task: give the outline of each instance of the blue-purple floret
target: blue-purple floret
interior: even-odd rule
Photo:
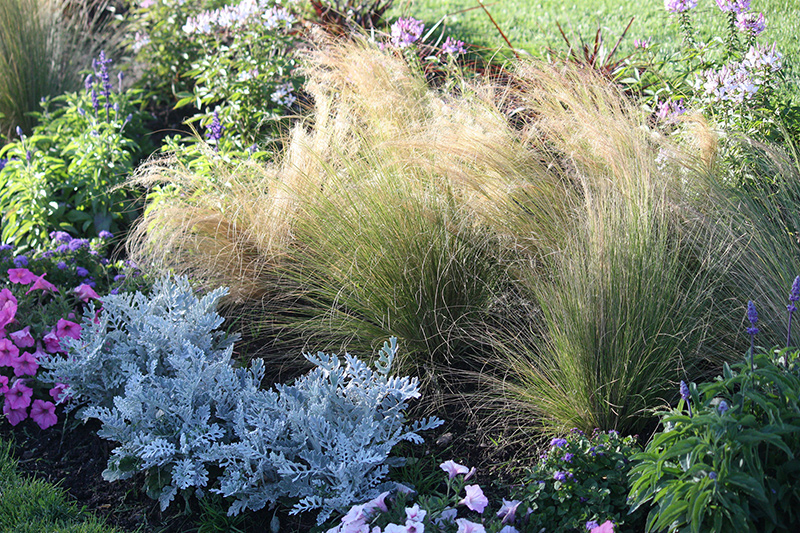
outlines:
[[[751,327],[747,329],[747,333],[752,336],[757,334],[760,332],[756,326],[758,319],[758,314],[754,303],[751,299],[749,302],[748,300],[747,317],[748,321],[751,323]]]
[[[72,236],[65,232],[61,231],[54,231],[49,234],[49,236],[52,242],[59,242],[68,243],[73,240]]]
[[[89,248],[89,241],[86,239],[74,239],[68,243],[68,246],[71,251],[77,251],[83,248]]]
[[[566,439],[562,438],[553,438],[551,442],[551,447],[556,447],[560,448],[566,446],[568,443]]]

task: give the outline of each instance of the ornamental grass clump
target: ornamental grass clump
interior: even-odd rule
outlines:
[[[168,183],[178,193],[160,196],[148,209],[131,244],[131,253],[142,263],[189,273],[210,283],[231,286],[231,300],[257,302],[263,327],[295,342],[322,342],[331,347],[346,345],[370,349],[377,339],[396,333],[407,347],[397,369],[461,362],[480,348],[485,318],[508,282],[503,265],[507,248],[497,240],[497,229],[508,218],[524,216],[519,198],[526,197],[524,208],[542,213],[526,227],[535,233],[524,242],[526,249],[552,250],[561,230],[563,185],[551,176],[539,156],[519,137],[490,97],[492,86],[465,86],[463,96],[443,95],[427,87],[423,76],[410,68],[401,57],[380,51],[363,43],[325,43],[308,56],[304,71],[316,108],[305,124],[292,129],[283,155],[266,168],[243,162],[238,168],[220,164],[210,179],[162,162],[150,166],[137,178],[137,183]]]

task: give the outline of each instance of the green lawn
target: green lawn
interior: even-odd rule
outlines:
[[[564,50],[566,46],[555,23],[559,22],[573,43],[578,43],[580,35],[587,41],[592,40],[598,27],[602,27],[607,42],[612,46],[632,16],[636,18],[620,49],[623,55],[632,52],[634,39],[650,38],[654,43],[662,43],[665,52],[673,51],[681,44],[677,25],[665,10],[663,0],[493,0],[485,0],[485,5],[514,47],[539,57],[549,49]],[[476,0],[397,0],[389,16],[393,18],[405,14],[424,20],[430,25],[445,17],[447,33],[478,46],[493,50],[507,48],[504,41]],[[752,0],[752,10],[764,12],[767,22],[767,31],[758,39],[763,43],[776,41],[786,60],[790,89],[800,99],[796,66],[792,69],[800,53],[800,2],[793,0]],[[701,39],[708,40],[723,33],[724,20],[713,0],[700,0],[693,18],[701,32]]]

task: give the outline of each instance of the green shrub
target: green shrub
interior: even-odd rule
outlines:
[[[101,231],[122,232],[136,215],[129,195],[116,187],[125,180],[141,157],[146,154],[148,141],[144,135],[143,116],[135,107],[140,93],[133,91],[116,91],[113,87],[119,80],[110,81],[106,57],[101,53],[101,60],[96,65],[96,72],[86,79],[86,92],[66,94],[43,102],[44,110],[30,137],[18,130],[19,139],[6,145],[0,152],[5,167],[0,171],[2,222],[2,241],[30,248],[42,248],[47,242],[47,234],[54,230],[64,230],[76,236],[92,237]]]
[[[627,499],[629,489],[628,476],[633,464],[630,459],[640,449],[634,437],[620,437],[616,431],[603,432],[596,429],[590,437],[579,430],[574,430],[564,438],[556,438],[551,441],[550,447],[541,457],[524,482],[525,489],[514,496],[527,504],[532,513],[528,520],[532,531],[539,531],[542,527],[549,531],[586,531],[585,523],[590,522],[602,523],[610,519],[622,531],[640,531],[644,516],[643,510],[630,515]]]
[[[654,505],[647,519],[647,531],[680,530],[695,532],[746,531],[751,532],[796,531],[800,520],[798,509],[800,494],[796,481],[800,468],[800,353],[795,349],[750,350],[747,360],[723,367],[723,375],[714,381],[700,384],[681,385],[681,399],[677,408],[662,413],[661,423],[665,429],[656,434],[643,452],[633,457],[638,462],[631,472],[631,497],[634,510],[645,503]],[[750,328],[751,338],[759,330]]]

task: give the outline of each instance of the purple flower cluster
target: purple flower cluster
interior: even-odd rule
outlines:
[[[739,30],[748,34],[753,37],[755,37],[762,33],[765,29],[765,19],[763,13],[738,13],[735,24]]]
[[[453,39],[452,37],[448,36],[445,40],[442,46],[442,51],[447,54],[452,55],[457,55],[464,54],[466,51],[464,42],[457,40]]]
[[[659,120],[666,122],[674,122],[678,117],[686,112],[683,99],[671,100],[665,101],[659,104],[656,116]]]
[[[424,22],[409,17],[398,19],[391,27],[391,44],[396,48],[406,48],[421,38],[424,28]]]

